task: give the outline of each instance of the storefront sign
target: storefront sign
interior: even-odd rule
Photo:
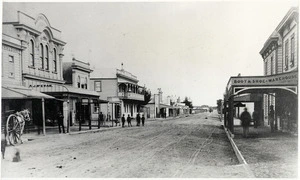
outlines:
[[[29,85],[29,88],[38,87],[53,87],[53,85],[51,84],[38,84],[36,85]]]
[[[232,77],[231,80],[230,85],[233,86],[237,85],[241,86],[245,85],[250,86],[255,86],[260,85],[258,86],[265,85],[297,85],[298,81],[298,74],[297,72],[294,72],[290,73],[280,74],[272,76],[253,77]]]
[[[89,101],[89,99],[82,99],[82,105],[88,105]]]

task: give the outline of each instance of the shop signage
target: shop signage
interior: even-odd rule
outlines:
[[[29,88],[38,87],[53,87],[53,85],[51,84],[39,84],[41,85],[37,84],[39,85],[29,85]]]
[[[82,105],[88,105],[89,99],[82,99]]]
[[[271,76],[253,77],[232,77],[230,85],[232,86],[237,85],[246,85],[251,86],[264,85],[297,85],[298,81],[298,73],[296,72],[292,72],[294,73],[288,73]]]

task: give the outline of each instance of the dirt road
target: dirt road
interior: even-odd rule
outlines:
[[[148,121],[144,127],[131,127],[119,128],[101,132],[73,135],[53,135],[27,142],[21,145],[7,148],[7,158],[2,161],[2,177],[46,177],[53,178],[57,177],[86,178],[105,178],[107,177],[116,178],[120,177],[125,178],[153,178],[158,177],[162,178],[166,177],[170,178],[201,177],[247,177],[246,171],[238,162],[223,129],[220,127],[221,123],[215,114],[205,113],[189,117],[169,120],[162,120]],[[20,148],[22,161],[17,163],[11,162],[10,156],[15,148]]]

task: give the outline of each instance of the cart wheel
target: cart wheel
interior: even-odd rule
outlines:
[[[16,116],[14,115],[10,115],[7,120],[6,128],[7,130],[7,136],[8,142],[12,145],[16,144],[20,141],[20,137],[21,129],[20,124]]]

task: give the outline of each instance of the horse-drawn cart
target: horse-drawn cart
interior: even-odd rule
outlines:
[[[22,136],[26,121],[30,121],[29,112],[28,108],[19,112],[13,113],[16,111],[12,110],[10,110],[3,113],[5,114],[2,114],[2,129],[3,127],[5,137],[8,143],[12,145],[16,144],[20,142],[22,143],[22,141],[21,136]]]

